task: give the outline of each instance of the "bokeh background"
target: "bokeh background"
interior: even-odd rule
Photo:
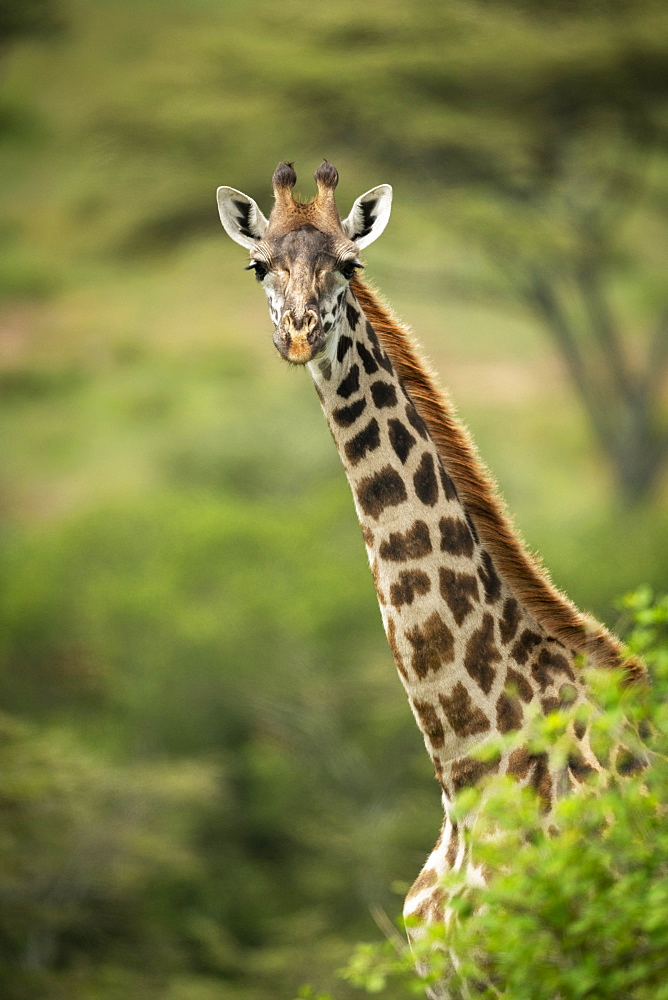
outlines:
[[[325,155],[340,169],[340,209],[378,182],[395,186],[395,206],[389,228],[367,254],[367,273],[419,336],[500,484],[522,533],[577,603],[623,631],[617,596],[640,584],[667,588],[666,367],[668,359],[668,11],[659,0],[436,0],[317,3],[301,0],[0,0],[0,442],[0,992],[4,1000],[207,1000],[291,998],[304,982],[347,999],[352,990],[335,977],[357,939],[379,937],[435,840],[441,816],[437,789],[388,653],[347,487],[307,375],[278,362],[263,296],[217,220],[215,187],[240,187],[270,211],[270,177],[279,159],[295,160],[302,195],[313,195],[312,172]]]

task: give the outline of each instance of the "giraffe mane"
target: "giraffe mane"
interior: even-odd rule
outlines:
[[[545,630],[569,648],[590,658],[596,666],[623,667],[626,681],[646,680],[646,670],[638,658],[626,656],[622,645],[601,623],[579,611],[566,595],[555,587],[545,569],[529,551],[509,516],[495,482],[481,460],[469,434],[458,418],[450,401],[438,384],[436,376],[422,359],[413,336],[369,286],[355,277],[352,286],[360,304],[431,435],[445,466],[479,534],[500,572],[520,602]]]

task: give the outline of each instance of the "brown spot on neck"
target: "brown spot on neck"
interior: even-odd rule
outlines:
[[[625,659],[621,644],[599,623],[581,614],[569,600],[554,587],[543,570],[529,554],[508,518],[492,479],[480,461],[467,433],[458,421],[449,402],[437,385],[435,377],[421,360],[410,334],[358,277],[351,282],[353,290],[402,384],[418,412],[411,415],[414,425],[426,424],[448,474],[454,482],[457,493],[473,521],[483,544],[493,560],[498,573],[506,582],[519,602],[549,635],[554,635],[568,648],[589,655],[596,664],[616,667],[623,664],[628,680],[644,680],[647,672],[637,659]]]

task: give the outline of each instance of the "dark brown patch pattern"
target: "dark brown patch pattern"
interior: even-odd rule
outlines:
[[[377,380],[371,384],[370,389],[375,406],[380,409],[383,408],[396,406],[397,402],[396,390],[393,384],[381,380]]]
[[[375,374],[379,369],[378,365],[372,356],[370,352],[362,342],[358,341],[356,346],[366,374]]]
[[[475,786],[480,780],[486,776],[494,773],[498,770],[499,760],[485,761],[479,761],[469,757],[464,757],[453,762],[451,768],[451,776],[455,791],[458,792],[464,787]]]
[[[577,782],[582,782],[595,773],[595,768],[590,765],[578,750],[572,749],[568,756],[568,766],[569,770]]]
[[[389,538],[381,543],[379,551],[380,557],[389,561],[402,562],[412,559],[420,558],[431,553],[432,547],[428,526],[423,520],[417,520],[410,529],[403,533],[399,532],[394,532],[390,534]]]
[[[502,616],[499,622],[499,628],[501,640],[504,645],[514,638],[520,621],[520,612],[518,603],[514,598],[510,597],[504,602]]]
[[[366,400],[363,398],[347,406],[339,408],[334,410],[332,415],[335,422],[342,427],[349,427],[355,422],[362,413],[366,407]]]
[[[367,320],[366,327],[367,336],[371,344],[371,349],[373,356],[377,363],[389,373],[393,372],[393,367],[389,358],[382,348],[378,340],[376,333],[371,324]]]
[[[411,887],[406,897],[406,901],[410,899],[436,884],[438,879],[438,875],[435,869],[431,868],[422,871]]]
[[[565,656],[559,653],[552,653],[543,647],[540,652],[537,660],[532,666],[532,677],[538,684],[541,691],[545,691],[554,681],[554,672],[564,672],[571,680],[575,680],[573,672]]]
[[[439,526],[441,533],[441,541],[440,545],[441,551],[447,552],[453,555],[462,555],[468,557],[472,556],[474,548],[473,539],[469,528],[465,521],[459,518],[451,517],[442,517],[439,522]]]
[[[444,493],[447,500],[454,500],[458,498],[457,490],[452,479],[441,465],[439,468],[439,473]]]
[[[359,321],[360,315],[359,311],[354,304],[348,302],[346,305],[346,316],[348,323],[352,330],[355,329]]]
[[[431,906],[430,915],[430,923],[443,923],[444,919],[444,905],[446,901],[446,892],[444,888],[438,887],[431,892],[430,901]]]
[[[417,497],[427,506],[433,507],[438,502],[438,487],[433,456],[429,452],[425,452],[422,457],[419,465],[413,477],[413,483]]]
[[[351,338],[346,335],[340,335],[337,346],[337,361],[342,362],[345,356],[352,346],[353,342]]]
[[[408,675],[403,663],[403,658],[399,650],[396,635],[396,626],[394,620],[390,618],[388,621],[386,633],[389,646],[394,658],[397,669],[408,683]]]
[[[398,609],[406,604],[411,605],[416,594],[425,595],[431,588],[431,583],[428,575],[420,570],[405,570],[400,572],[398,579],[390,588],[390,600],[393,606]]]
[[[523,721],[523,712],[519,699],[510,696],[504,692],[499,697],[496,708],[496,722],[498,731],[503,734],[519,729]]]
[[[541,636],[529,629],[525,629],[511,650],[511,654],[513,658],[518,664],[523,665],[527,662],[528,658],[535,646],[539,644],[542,640]]]
[[[437,749],[443,746],[445,737],[443,725],[434,706],[428,702],[414,700],[413,704],[420,722],[420,727],[427,736],[432,746]]]
[[[549,811],[552,801],[552,779],[549,768],[549,762],[547,753],[531,753],[527,746],[515,749],[510,755],[506,770],[508,774],[522,781],[531,772],[529,784],[537,793],[542,800],[544,809]]]
[[[526,746],[517,748],[510,753],[506,769],[506,773],[520,780],[526,777],[529,771],[531,764],[531,755],[528,748]]]
[[[408,430],[402,422],[395,418],[388,421],[389,438],[390,443],[395,453],[402,463],[405,464],[407,458],[416,442],[415,438]]]
[[[360,385],[359,378],[360,372],[359,367],[356,363],[351,368],[348,374],[341,382],[337,389],[337,394],[346,400],[353,394],[358,391]]]
[[[537,754],[531,755],[534,766],[532,775],[530,781],[530,785],[534,788],[538,795],[542,799],[543,809],[548,812],[552,805],[552,779],[549,768],[549,762],[547,753],[543,752]]]
[[[443,788],[443,766],[438,755],[434,753],[435,754],[430,754],[434,768],[435,775],[437,779]]]
[[[372,531],[366,526],[364,524],[360,524],[361,530],[365,543],[368,547],[372,547],[374,542],[374,535]]]
[[[541,707],[543,714],[548,715],[559,710],[561,706],[558,698],[554,697],[550,697],[541,699]]]
[[[453,688],[450,696],[439,694],[439,700],[446,716],[453,730],[458,736],[465,737],[487,732],[490,728],[490,721],[482,710],[474,703],[465,687],[461,682],[457,682]]]
[[[437,887],[427,899],[422,902],[412,911],[412,915],[420,921],[428,923],[442,923],[444,918],[443,915],[443,906],[445,899],[445,890]]]
[[[377,594],[378,600],[381,605],[385,605],[387,602],[384,594],[380,585],[380,578],[377,560],[374,559],[373,563],[371,565],[371,570]]]
[[[441,566],[439,573],[440,592],[452,613],[457,625],[461,625],[465,618],[474,608],[479,600],[478,582],[475,576],[465,573],[459,573]]]
[[[501,585],[500,580],[494,568],[491,557],[487,551],[482,551],[482,564],[477,571],[484,588],[486,602],[492,604],[500,597],[501,591]]]
[[[407,495],[404,484],[398,472],[392,466],[388,465],[379,471],[362,479],[357,488],[357,498],[364,513],[374,518],[378,519],[386,508],[399,505],[407,499]]]
[[[475,544],[479,544],[479,537],[475,525],[471,516],[469,512],[465,508],[464,515],[465,513],[465,518],[471,532]]]
[[[445,857],[447,863],[452,867],[454,866],[459,848],[459,838],[457,828],[453,826]]]
[[[374,417],[370,422],[350,440],[345,445],[345,452],[346,456],[352,465],[355,465],[361,460],[380,446],[380,434],[378,422]]]
[[[410,401],[406,407],[406,417],[411,425],[424,440],[427,440],[429,436],[427,428],[424,422],[414,406]]]
[[[411,660],[411,665],[417,676],[424,679],[430,671],[437,672],[445,665],[453,661],[454,657],[454,637],[438,613],[434,612],[423,624],[406,630],[406,637],[413,647],[414,651]]]
[[[506,679],[506,686],[514,690],[525,703],[529,703],[533,697],[533,689],[527,678],[517,671],[510,667],[508,667]]]
[[[480,628],[475,631],[468,640],[464,661],[464,665],[468,673],[478,684],[485,693],[489,693],[496,675],[496,669],[491,665],[503,659],[494,642],[494,621],[490,613],[485,613]]]
[[[637,772],[647,766],[647,762],[627,748],[622,746],[617,751],[615,762],[615,768],[618,773],[623,776],[628,776]]]

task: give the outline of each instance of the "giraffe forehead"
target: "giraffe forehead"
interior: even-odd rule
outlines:
[[[336,263],[347,256],[353,258],[356,254],[356,247],[352,242],[319,229],[310,224],[305,224],[275,237],[268,233],[262,243],[262,250],[276,263],[288,266],[292,270],[295,265],[301,265],[306,269],[311,270],[328,264],[333,267]]]

